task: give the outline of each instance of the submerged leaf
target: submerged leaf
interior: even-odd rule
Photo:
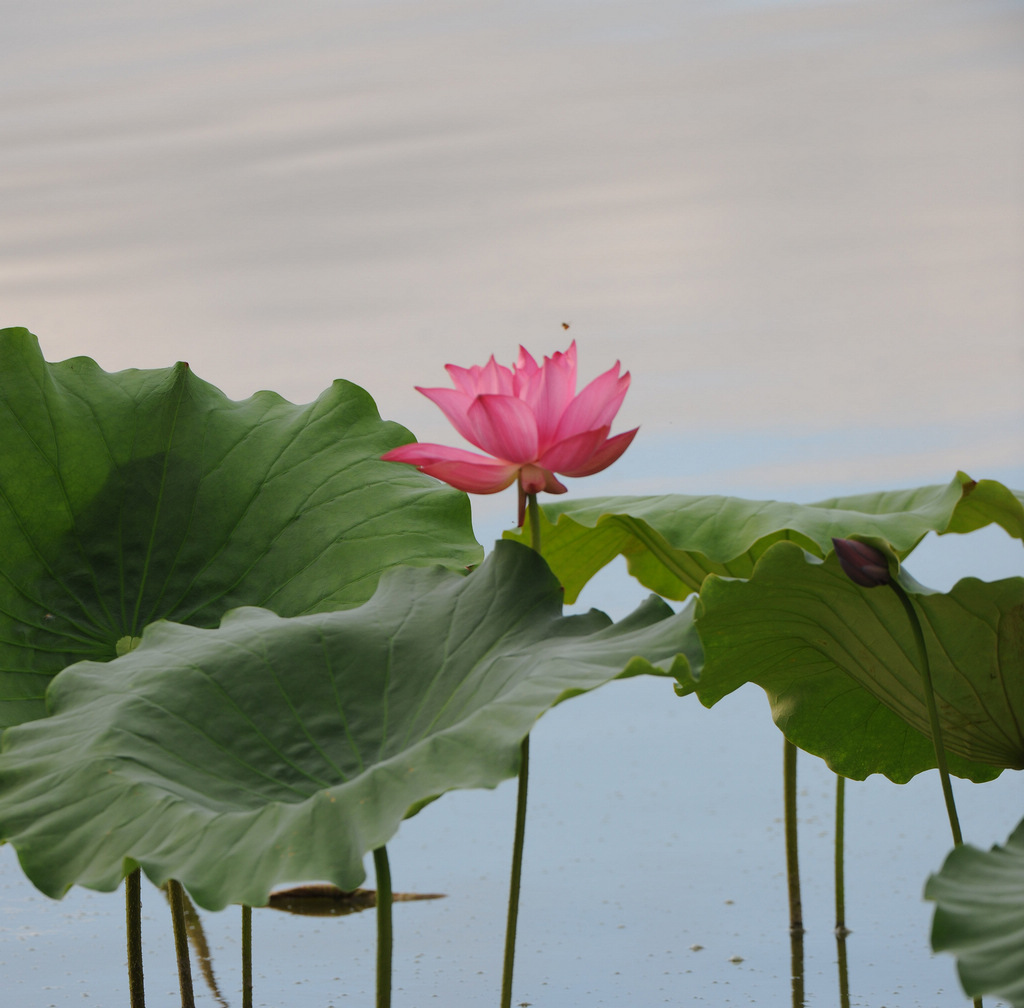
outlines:
[[[989,994],[1005,999],[1016,1008],[1024,1008],[1024,825],[1023,821],[1014,831],[1004,847],[996,846],[986,852],[970,845],[960,846],[951,852],[939,873],[931,875],[923,895],[936,903],[932,934],[932,947],[937,952],[951,952],[956,955],[959,975],[965,991],[971,997]]]
[[[295,405],[268,391],[237,403],[194,375],[186,363],[159,370],[106,373],[87,357],[46,364],[34,337],[24,329],[0,330],[0,690],[0,728],[44,715],[43,694],[52,675],[79,659],[106,661],[130,651],[145,626],[161,618],[212,628],[230,608],[258,604],[286,616],[354,606],[370,598],[381,572],[397,564],[445,564],[457,570],[477,561],[482,553],[472,537],[468,499],[413,470],[380,462],[379,454],[412,438],[403,427],[381,421],[371,398],[355,385],[337,380],[314,404]]]
[[[647,587],[666,598],[682,599],[699,589],[707,574],[749,578],[758,559],[774,543],[788,539],[818,557],[830,552],[832,537],[876,537],[891,543],[901,557],[910,552],[928,532],[968,532],[996,522],[1015,538],[1024,538],[1024,497],[991,480],[975,481],[961,472],[947,485],[842,497],[811,504],[748,500],[734,497],[673,495],[576,499],[544,504],[542,511],[544,556],[565,587],[567,601],[572,602],[594,574],[621,553],[625,556],[631,574]],[[505,533],[506,538],[526,538],[529,528]]]
[[[707,707],[746,682],[755,682],[767,692],[776,724],[794,744],[825,759],[835,771],[856,780],[879,772],[900,783],[935,764],[922,681],[909,620],[894,592],[884,587],[865,589],[849,581],[833,554],[823,563],[790,543],[779,543],[762,557],[749,581],[711,578],[702,590],[696,621],[704,648],[705,666],[699,678],[683,679],[680,692],[695,692]],[[966,578],[945,595],[917,586],[910,593],[922,619],[951,773],[977,781],[993,779],[1001,768],[1024,768],[1024,577],[988,583]]]
[[[599,612],[563,618],[561,588],[539,556],[515,543],[499,542],[493,555],[468,577],[438,568],[408,568],[385,573],[372,600],[356,609],[284,619],[254,607],[231,612],[216,630],[160,622],[146,629],[141,646],[118,661],[118,676],[105,665],[85,661],[65,671],[51,687],[52,715],[8,730],[0,760],[0,837],[16,846],[25,873],[43,892],[59,898],[72,883],[110,891],[135,863],[158,885],[174,877],[205,907],[215,910],[233,902],[262,906],[275,884],[321,880],[352,890],[364,880],[363,856],[390,840],[404,816],[453,788],[492,787],[517,773],[520,745],[538,716],[558,702],[618,677],[652,671],[683,676],[686,661],[676,656],[693,630],[689,614],[675,614],[654,596],[618,625]]]

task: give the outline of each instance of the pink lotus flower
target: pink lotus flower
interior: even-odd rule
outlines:
[[[638,429],[609,437],[610,427],[630,384],[630,373],[619,375],[619,362],[576,394],[576,346],[574,341],[565,353],[556,352],[540,366],[523,347],[513,368],[498,365],[492,357],[486,365],[467,369],[450,364],[445,367],[456,388],[417,388],[439,406],[461,435],[487,455],[437,444],[415,443],[398,447],[381,456],[384,460],[407,463],[459,489],[473,493],[487,494],[501,491],[518,479],[521,497],[537,492],[564,493],[567,489],[555,476],[581,477],[601,471],[613,463],[631,443]]]

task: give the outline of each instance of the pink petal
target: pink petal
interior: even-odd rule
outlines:
[[[517,359],[513,367],[513,370],[516,376],[522,375],[529,376],[539,371],[539,366],[533,357],[525,348],[520,345]]]
[[[574,400],[576,383],[575,342],[565,354],[557,353],[545,362],[542,379],[535,402],[531,402],[537,418],[538,436],[542,449],[557,440],[560,423],[564,414]]]
[[[420,466],[420,471],[443,481],[457,489],[470,493],[485,494],[496,493],[508,487],[514,481],[519,470],[515,465],[483,464],[474,464],[459,462],[442,462],[431,465]]]
[[[468,418],[468,412],[474,398],[466,393],[457,389],[439,388],[427,388],[417,387],[417,391],[423,394],[440,408],[446,417],[460,435],[468,441],[486,451],[487,449],[474,438],[474,429]]]
[[[541,427],[539,410],[543,409],[546,417],[556,412],[559,416],[563,408],[552,403],[563,396],[566,405],[575,393],[576,375],[576,347],[574,341],[565,353],[557,352],[549,358],[545,356],[543,365],[538,366],[532,357],[524,348],[520,347],[520,355],[516,367],[515,395],[526,402],[538,415],[538,426]]]
[[[482,395],[477,397],[469,408],[468,419],[473,428],[472,442],[497,458],[521,464],[534,461],[537,456],[537,434],[535,417],[528,405],[516,397],[501,395]]]
[[[402,462],[415,465],[428,464],[445,461],[471,462],[494,462],[490,458],[459,448],[432,443],[414,442],[391,449],[380,458],[385,461]]]
[[[610,426],[625,396],[630,384],[630,374],[618,375],[619,366],[618,361],[612,368],[589,383],[568,406],[562,415],[557,431],[557,438],[563,439],[579,432],[603,426]]]
[[[538,460],[539,464],[556,472],[567,474],[586,466],[597,451],[605,444],[609,431],[609,426],[604,426],[591,431],[585,431],[562,440],[541,454]]]
[[[448,363],[445,368],[457,389],[472,397],[477,394],[478,376],[481,369],[477,366],[469,369]]]
[[[489,458],[462,449],[430,443],[411,443],[391,450],[381,457],[385,461],[402,462],[416,466],[419,470],[464,491],[484,494],[497,492],[507,487],[515,480],[519,468],[516,464],[496,462]]]
[[[474,366],[468,369],[453,365],[446,365],[446,370],[458,389],[473,397],[482,394],[514,394],[513,390],[514,378],[512,370],[496,363],[493,354],[485,366]]]
[[[532,407],[535,403],[543,372],[541,368],[525,348],[520,346],[519,355],[513,370],[514,374],[513,393],[516,397],[526,402]]]
[[[550,359],[551,361],[564,362],[566,366],[570,368],[575,379],[577,364],[577,347],[574,339],[565,352],[555,352]],[[547,357],[546,362],[549,360]]]
[[[593,454],[588,462],[580,468],[571,470],[565,469],[558,470],[564,475],[571,477],[580,477],[590,475],[600,471],[608,467],[621,456],[631,443],[639,428],[619,434],[609,439]]]

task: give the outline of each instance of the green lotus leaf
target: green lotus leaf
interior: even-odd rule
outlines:
[[[923,895],[936,903],[932,934],[932,946],[935,951],[948,951],[956,955],[959,975],[965,992],[973,997],[990,994],[1004,999],[1016,1008],[1024,1008],[1024,825],[1023,821],[1015,830],[1004,847],[997,846],[986,852],[969,845],[960,846],[950,853],[940,871],[929,878]]]
[[[702,588],[695,621],[704,648],[705,664],[699,677],[682,681],[680,692],[694,691],[707,707],[749,680],[767,692],[776,724],[795,745],[823,758],[836,772],[856,780],[879,772],[900,783],[935,765],[922,680],[910,623],[896,593],[886,587],[863,589],[846,578],[833,553],[823,563],[791,543],[777,543],[762,556],[749,581],[710,578]],[[961,580],[946,594],[929,591],[902,574],[901,582],[913,600],[922,621],[951,772],[976,781],[993,779],[1001,768],[1024,768],[1024,577],[987,583],[971,578]]]
[[[758,558],[775,542],[789,539],[819,557],[830,551],[832,537],[873,536],[887,540],[902,557],[912,550],[928,532],[968,532],[995,522],[1013,536],[1024,539],[1024,496],[990,480],[975,481],[961,472],[947,485],[841,497],[812,504],[749,500],[731,497],[675,495],[578,499],[544,504],[541,521],[545,558],[566,589],[567,602],[574,601],[590,578],[619,554],[625,555],[630,573],[648,588],[667,598],[682,599],[699,589],[707,574],[748,578]],[[528,528],[505,533],[507,538],[522,538],[530,533]]]
[[[562,700],[617,678],[651,671],[654,661],[663,675],[685,675],[682,644],[692,633],[692,620],[655,597],[615,625],[601,612],[563,618],[561,588],[539,556],[519,544],[501,542],[484,564],[467,577],[436,567],[387,571],[372,599],[359,608],[285,619],[263,609],[245,608],[229,614],[217,630],[161,622],[147,627],[140,646],[117,661],[117,676],[104,664],[84,662],[65,670],[50,686],[51,716],[7,730],[0,760],[0,837],[15,844],[25,873],[41,891],[58,898],[72,883],[109,891],[137,863],[157,885],[175,877],[203,907],[216,910],[231,902],[264,904],[272,887],[283,882],[327,881],[349,891],[364,881],[363,855],[388,841],[403,818],[448,789],[494,786],[517,773],[520,745],[539,715]]]
[[[212,628],[230,608],[256,604],[290,616],[356,605],[370,598],[381,572],[397,564],[444,564],[460,569],[482,555],[472,536],[468,498],[411,469],[378,461],[381,453],[413,437],[397,424],[382,422],[369,395],[349,382],[337,381],[312,404],[296,406],[267,391],[237,403],[195,376],[185,363],[168,369],[106,373],[87,357],[47,364],[33,335],[23,329],[0,330],[0,722],[1,727],[44,715],[43,694],[51,676],[76,660],[111,660],[158,618]]]

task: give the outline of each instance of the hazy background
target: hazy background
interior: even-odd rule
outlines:
[[[443,417],[412,386],[445,384],[444,363],[512,362],[520,342],[540,356],[577,339],[585,378],[621,360],[635,380],[616,429],[643,425],[636,443],[612,469],[571,485],[571,493],[730,493],[800,499],[949,480],[957,469],[1024,486],[1024,5],[1018,0],[518,0],[294,0],[0,1],[0,323],[36,331],[48,360],[88,354],[109,371],[184,361],[235,399],[268,387],[295,401],[313,400],[335,376],[355,381],[423,440],[455,441]],[[742,692],[709,714],[655,681],[615,685],[557,709],[537,726],[517,992],[535,1005],[784,1004],[789,996],[777,735],[760,692]],[[396,986],[405,1004],[488,1004],[496,997],[513,798],[510,787],[446,797],[405,827],[391,852],[396,888],[448,891],[445,902],[399,906]],[[950,958],[929,959],[922,884],[949,847],[936,780],[927,775],[901,790],[877,779],[849,788],[851,977],[855,1003],[929,1007],[962,1004]],[[0,848],[0,961],[11,996],[27,1004],[124,1003],[120,898],[75,891],[59,905],[35,894]],[[367,1004],[372,986],[373,920],[367,915],[307,927],[263,912],[257,920],[257,1003]],[[801,761],[809,999],[814,1008],[836,1003],[830,916],[831,778],[818,761]],[[988,578],[1021,572],[1020,547],[999,533],[922,547],[912,573],[938,587],[967,572]],[[982,845],[1003,841],[1024,807],[1017,777],[960,791],[966,835]],[[156,997],[174,986],[159,895],[148,894],[146,914]],[[513,519],[514,494],[473,501],[483,542]],[[234,980],[236,924],[230,913],[210,920],[220,976]],[[633,591],[619,572],[590,600],[614,612]]]
[[[33,328],[51,360],[85,353],[109,369],[164,366],[180,358],[237,399],[267,386],[298,402],[314,398],[334,376],[353,379],[424,440],[451,439],[445,420],[411,386],[444,383],[443,363],[511,362],[521,341],[539,355],[578,339],[583,372],[590,377],[620,358],[635,378],[620,425],[643,424],[641,439],[607,486],[622,491],[793,493],[947,480],[959,466],[976,475],[1021,474],[1024,454],[1024,4],[991,0],[850,0],[840,3],[625,0],[392,2],[39,2],[5,5],[0,50],[0,322]]]

